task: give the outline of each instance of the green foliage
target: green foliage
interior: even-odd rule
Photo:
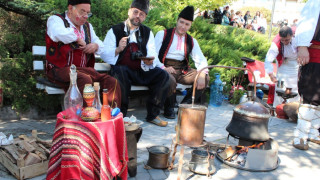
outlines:
[[[239,104],[240,100],[240,98],[244,95],[245,91],[240,89],[236,89],[233,94],[230,100],[228,101],[232,104]]]
[[[29,109],[31,105],[34,105],[40,109],[40,110],[46,108],[46,109],[55,108],[60,104],[56,96],[45,96],[44,92],[36,89],[36,77],[40,74],[36,74],[32,69],[32,56],[30,52],[27,53],[21,53],[15,58],[2,58],[0,62],[2,64],[2,68],[0,68],[0,76],[2,80],[2,86],[4,97],[4,101],[5,105],[12,104],[12,108],[17,110],[21,112],[25,111]]]
[[[209,24],[198,17],[192,24],[192,28],[191,35],[197,39],[202,50],[202,51],[208,60],[208,65],[217,65],[237,67],[243,67],[243,63],[240,58],[243,57],[247,57],[263,61],[270,45],[270,43],[267,36],[255,32],[250,30],[236,28],[229,26],[223,26],[219,25]],[[232,69],[233,70],[218,68],[214,68],[209,71],[210,77],[213,77],[215,72],[221,74],[221,79],[227,82],[231,82],[232,77],[235,77],[244,72]]]

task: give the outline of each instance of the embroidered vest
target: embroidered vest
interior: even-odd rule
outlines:
[[[279,53],[277,57],[276,58],[278,62],[278,67],[280,67],[283,62],[284,58],[283,54],[284,50],[283,44],[281,43],[280,38],[281,38],[279,34],[277,34],[275,38],[273,40],[274,44],[275,43],[278,48]]]
[[[139,31],[135,32],[137,33],[135,34],[138,41],[139,36],[139,32],[140,30],[141,40],[141,44],[137,44],[139,49],[143,54],[145,57],[147,54],[147,45],[149,38],[151,30],[150,28],[141,24],[139,28]],[[122,23],[112,26],[113,33],[115,34],[116,40],[116,47],[118,47],[119,43],[119,42],[123,37],[127,37],[129,35],[124,31],[125,25],[123,21]],[[127,49],[130,50],[129,46],[127,46],[119,55],[118,59],[116,64],[119,64],[122,59],[124,58],[124,54],[127,53]],[[139,67],[141,62],[136,60],[131,61],[134,63],[140,62],[139,63]],[[134,52],[136,51],[131,51]],[[125,61],[128,62],[130,61]],[[128,57],[127,55],[126,57]],[[130,53],[131,55],[131,52]]]
[[[61,67],[70,66],[72,61],[72,64],[74,64],[78,67],[94,67],[95,62],[95,58],[94,54],[86,54],[86,62],[81,64],[81,60],[83,51],[78,49],[76,49],[80,46],[75,42],[69,44],[65,44],[61,42],[55,42],[49,37],[47,33],[46,34],[45,38],[46,42],[46,58],[49,64],[57,67]],[[91,43],[91,38],[89,24],[87,21],[83,26],[85,34],[85,41],[87,44]],[[64,13],[62,14],[55,14],[58,16],[64,21],[64,24],[66,28],[70,27],[70,25],[66,19],[65,18],[66,14]],[[72,53],[71,57],[70,53]],[[47,68],[48,70],[48,66],[47,64]]]
[[[172,43],[175,31],[175,28],[170,28],[172,29],[165,29],[164,32],[163,42],[161,47],[159,51],[159,56],[158,54],[159,59],[163,64],[164,62],[164,61],[171,45]],[[185,48],[184,46],[185,60],[186,60],[188,65],[189,65],[189,56],[192,50],[194,45],[193,42],[193,37],[188,34],[186,34],[185,37]]]

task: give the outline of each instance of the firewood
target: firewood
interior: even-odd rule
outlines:
[[[41,162],[41,158],[37,155],[33,153],[29,153],[25,158],[24,161],[25,159],[25,166],[31,165],[34,164],[39,163]]]
[[[45,140],[38,138],[37,139],[37,143],[41,143],[42,145],[48,149],[50,149],[52,145],[52,140]]]
[[[25,141],[21,141],[23,142],[19,142],[18,145],[22,148],[20,149],[24,149],[29,152],[34,152],[36,150],[34,146],[33,146],[29,143]]]
[[[39,143],[38,142],[39,147],[41,147],[45,152],[48,157],[50,154],[50,150],[48,149],[43,145]]]
[[[36,150],[35,153],[35,154],[39,156],[43,161],[48,159],[46,155],[45,154],[41,152]]]
[[[19,153],[18,149],[17,148],[13,143],[12,145],[2,146],[2,149],[3,147],[6,151],[7,152],[12,155],[12,157],[16,160],[20,158],[20,157],[24,157],[26,155],[24,154]]]
[[[0,150],[0,153],[5,155],[12,163],[16,164],[17,162],[18,161],[14,158],[13,157],[12,155],[3,150]]]

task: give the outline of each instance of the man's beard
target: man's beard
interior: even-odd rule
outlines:
[[[138,19],[138,22],[133,21],[136,19],[132,18],[131,20],[130,18],[130,23],[135,26],[140,26],[141,24],[140,19]]]

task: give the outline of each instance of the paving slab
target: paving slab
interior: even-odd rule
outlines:
[[[292,146],[293,131],[297,124],[292,122],[274,117],[271,117],[269,121],[269,134],[279,145],[279,150],[278,155],[280,159],[279,167],[275,170],[267,172],[254,172],[237,169],[224,164],[216,158],[215,161],[216,172],[211,177],[195,174],[189,171],[188,164],[191,158],[191,154],[192,148],[185,147],[184,162],[182,169],[182,179],[195,180],[209,179],[226,180],[232,179],[239,180],[271,180],[275,179],[280,180],[296,179],[299,180],[308,178],[308,180],[319,179],[320,175],[320,146],[313,143],[309,143],[310,148],[307,152],[296,149]],[[137,159],[138,164],[136,177],[129,177],[130,180],[144,180],[177,179],[178,173],[179,146],[175,157],[174,170],[146,170],[144,167],[148,160],[149,154],[146,148],[151,146],[162,145],[171,148],[172,144],[172,140],[175,136],[175,126],[178,119],[169,120],[160,115],[160,117],[169,122],[167,127],[159,127],[149,123],[145,122],[146,111],[145,106],[138,103],[130,105],[128,116],[135,115],[142,123],[143,133],[138,144]],[[226,143],[228,132],[225,130],[232,117],[234,105],[224,103],[221,107],[210,107],[207,109],[205,130],[205,140],[214,143]],[[31,135],[31,129],[37,129],[40,137],[46,139],[51,139],[53,135],[56,119],[44,120],[37,120],[24,118],[23,120],[4,120],[0,119],[0,131],[8,135],[12,133],[15,137],[21,134]],[[10,180],[15,179],[0,163],[0,180]],[[44,180],[46,175],[42,175],[31,179],[34,180]],[[229,138],[229,144],[236,144],[237,140],[233,138]]]

